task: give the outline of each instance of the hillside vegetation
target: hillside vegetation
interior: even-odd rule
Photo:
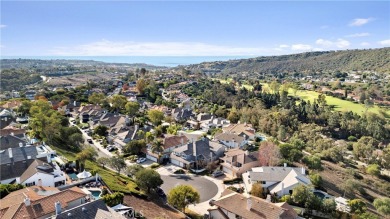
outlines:
[[[224,73],[239,72],[250,72],[266,73],[289,72],[294,72],[294,71],[311,73],[321,71],[345,71],[356,70],[361,71],[368,70],[380,72],[390,72],[390,48],[380,48],[382,49],[358,50],[332,51],[316,52],[310,52],[297,54],[277,56],[264,56],[255,58],[247,59],[233,60],[221,62],[206,62],[199,64],[189,66],[190,70],[200,69],[216,73],[220,72]]]

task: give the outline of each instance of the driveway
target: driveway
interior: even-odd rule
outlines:
[[[162,178],[164,182],[162,186],[161,187],[167,195],[169,192],[169,190],[178,185],[190,185],[193,187],[199,192],[200,196],[200,202],[204,202],[209,200],[213,198],[218,192],[218,186],[213,182],[209,180],[204,177],[195,175],[175,174],[171,174],[173,175],[161,175],[161,179]]]

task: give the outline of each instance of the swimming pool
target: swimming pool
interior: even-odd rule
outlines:
[[[325,194],[324,194],[321,192],[313,192],[314,194],[315,195],[321,199],[324,199],[325,198]]]
[[[94,199],[95,200],[101,199],[100,198],[101,191],[97,190],[89,190],[89,191],[93,197]]]
[[[76,173],[67,173],[68,176],[73,180],[77,180],[78,178]]]

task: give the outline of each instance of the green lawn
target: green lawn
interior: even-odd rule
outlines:
[[[93,170],[97,172],[102,178],[107,185],[111,190],[121,192],[127,194],[133,194],[141,196],[145,194],[137,188],[137,184],[130,178],[123,175],[120,175],[115,172],[108,169],[104,169],[97,164],[96,162],[91,161],[87,161],[86,164],[85,168],[89,170]],[[57,147],[51,146],[58,154],[63,156],[69,160],[69,161],[73,161],[77,159],[75,159],[75,154],[71,152]]]
[[[365,104],[355,103],[347,100],[343,100],[338,98],[326,95],[326,100],[328,105],[330,105],[334,106],[334,109],[338,111],[351,111],[360,115],[364,114],[366,111]],[[313,102],[315,98],[316,99],[318,98],[319,92],[313,91],[304,90],[300,90],[295,94],[298,96],[303,99],[303,100]],[[375,106],[368,109],[369,112],[378,113],[380,109],[383,109],[377,106]],[[253,89],[253,85],[245,84],[240,87],[244,87],[249,90]],[[261,83],[263,87],[265,90],[269,89],[269,85],[266,83]],[[231,81],[231,79],[225,80],[220,79],[220,83],[227,83]],[[390,109],[384,109],[386,113],[387,113],[387,116],[390,116]],[[289,88],[289,95],[293,96],[293,90]]]

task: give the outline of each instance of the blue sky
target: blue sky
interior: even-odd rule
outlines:
[[[390,46],[390,1],[384,1],[275,1],[203,1],[199,2],[183,1],[66,1],[1,1],[1,56],[14,56],[73,55],[77,56],[86,55],[92,56],[123,55],[149,56],[156,55],[217,55],[233,56],[274,55],[296,53],[309,51],[366,48],[378,48]]]

